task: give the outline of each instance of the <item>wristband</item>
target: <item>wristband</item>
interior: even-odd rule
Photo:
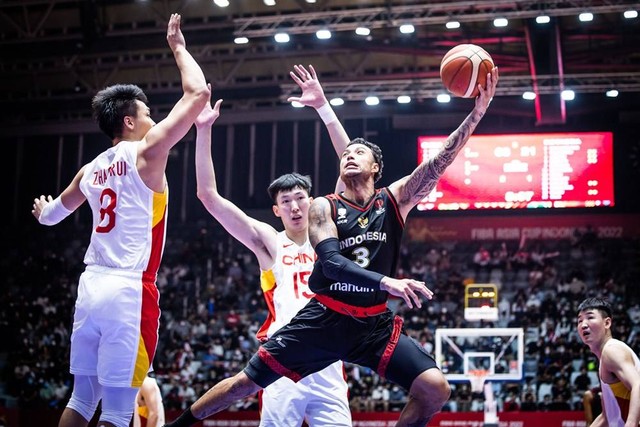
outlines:
[[[338,119],[330,104],[326,103],[320,107],[316,110],[324,124],[329,124],[333,122],[338,120]]]
[[[44,207],[38,219],[39,223],[45,225],[54,225],[60,222],[73,212],[69,210],[62,204],[60,196],[59,196]]]

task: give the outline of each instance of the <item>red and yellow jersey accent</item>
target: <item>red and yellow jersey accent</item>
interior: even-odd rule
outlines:
[[[138,406],[138,415],[143,418],[147,419],[149,415],[149,411],[147,406]]]
[[[311,273],[316,256],[312,246],[308,240],[301,247],[287,237],[283,230],[277,234],[277,252],[274,264],[270,269],[261,271],[261,286],[268,309],[268,317],[256,335],[259,340],[264,341],[280,328],[288,323],[301,308],[305,306],[314,295],[308,287],[308,278]]]
[[[134,372],[132,382],[132,387],[140,387],[150,369],[155,353],[157,347],[160,315],[159,302],[159,293],[154,281],[146,280],[143,273],[142,288],[142,298],[140,322],[140,332],[138,348],[136,356]]]
[[[609,384],[601,380],[602,398],[602,402],[605,410],[608,427],[624,427],[626,421],[629,413],[631,392],[621,381]],[[635,362],[635,368],[640,374],[640,360],[631,348],[627,347]]]
[[[276,316],[274,301],[273,302],[276,284],[274,274],[272,269],[264,271],[261,271],[260,281],[263,294],[267,307],[268,313],[267,318],[256,334],[257,339],[261,342],[265,342],[268,338],[267,334],[270,326],[274,323]]]

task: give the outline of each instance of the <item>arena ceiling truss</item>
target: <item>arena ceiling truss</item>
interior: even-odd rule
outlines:
[[[640,85],[640,18],[624,18],[624,13],[640,9],[636,0],[556,1],[502,0],[463,1],[325,0],[275,0],[275,6],[268,6],[261,0],[231,0],[224,9],[211,0],[5,0],[0,2],[0,103],[4,123],[11,126],[30,126],[72,119],[87,120],[90,95],[102,87],[119,82],[138,83],[154,101],[155,112],[167,111],[181,91],[179,75],[164,36],[168,17],[173,12],[181,13],[187,44],[217,91],[214,96],[225,98],[225,108],[239,112],[254,112],[266,109],[280,109],[286,116],[285,99],[298,91],[288,74],[294,64],[313,64],[318,71],[328,96],[356,102],[371,94],[391,102],[404,93],[417,102],[426,102],[444,91],[439,79],[439,64],[443,55],[458,43],[475,43],[487,49],[501,69],[501,82],[496,96],[519,98],[525,90],[537,94],[536,107],[529,110],[540,124],[564,123],[565,113],[558,92],[568,87],[578,94],[599,94],[611,89],[619,90],[621,109],[637,110]],[[274,34],[285,31],[291,37],[288,44],[275,43]],[[414,34],[401,34],[397,28],[405,23],[415,26]],[[322,41],[316,37],[317,30],[330,30],[333,37]],[[587,11],[593,14],[592,22],[580,22],[578,15]],[[360,26],[370,29],[369,36],[359,36],[353,31]],[[494,27],[494,18],[507,18],[507,27]],[[547,24],[536,24],[537,16],[549,16]],[[459,28],[447,28],[447,22],[458,21]],[[249,40],[244,44],[233,43],[240,36]],[[598,108],[593,102],[586,110]]]

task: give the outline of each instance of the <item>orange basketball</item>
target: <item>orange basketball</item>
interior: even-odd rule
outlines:
[[[479,92],[477,86],[479,84],[485,87],[487,74],[491,71],[494,66],[491,56],[483,49],[477,45],[469,44],[462,44],[456,46],[447,52],[441,61],[440,72],[441,80],[448,91],[455,96],[466,98],[472,98],[477,96]]]

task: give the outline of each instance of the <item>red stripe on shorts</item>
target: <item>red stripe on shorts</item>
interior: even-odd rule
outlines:
[[[142,287],[142,298],[141,329],[141,334],[148,358],[148,360],[150,366],[154,358],[158,340],[159,321],[160,317],[159,300],[159,294],[156,284],[152,281],[143,280]]]
[[[398,343],[402,328],[403,320],[398,316],[394,317],[393,331],[381,358],[380,362],[378,366],[377,372],[380,376],[385,377],[386,370],[391,357]]]
[[[295,382],[301,381],[302,376],[295,372],[288,369],[282,365],[267,351],[261,346],[258,351],[258,355],[263,362],[270,368],[275,372],[290,379]]]

